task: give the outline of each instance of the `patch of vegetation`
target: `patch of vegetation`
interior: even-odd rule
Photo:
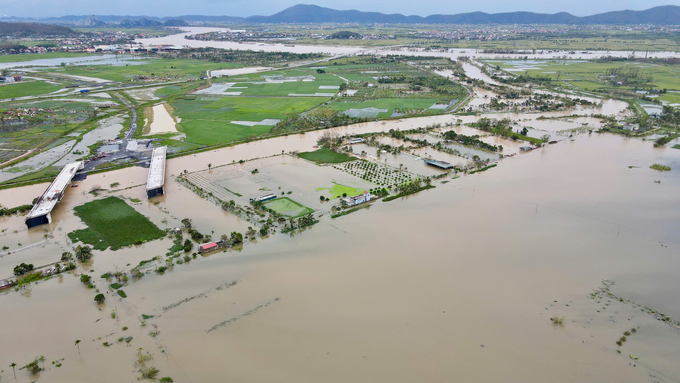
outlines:
[[[127,298],[127,294],[121,289],[120,289],[118,290],[117,291],[118,295],[122,298]]]
[[[303,152],[298,154],[301,158],[318,163],[340,163],[357,160],[356,158],[345,154],[336,152],[327,147],[323,147],[313,152]]]
[[[469,174],[480,173],[478,172],[483,172],[489,169],[497,166],[497,164],[493,164],[488,166],[487,166],[483,168],[469,172]]]
[[[388,196],[383,199],[384,202],[388,202],[393,200],[399,198],[409,195],[414,194],[421,191],[431,189],[436,186],[428,184],[424,186],[421,186],[421,180],[417,180],[413,181],[398,187],[399,193],[395,195]]]
[[[672,167],[654,163],[656,164],[651,165],[650,168],[655,170],[662,171],[670,171]]]
[[[108,197],[100,200],[96,200],[74,208],[76,214],[88,225],[87,229],[77,230],[68,234],[71,239],[94,245],[95,249],[105,249],[110,246],[113,251],[123,247],[138,244],[164,237],[166,233],[157,227],[147,218],[139,213],[122,200],[116,197]]]
[[[6,216],[18,213],[22,213],[30,210],[34,206],[32,205],[22,205],[12,208],[5,208],[1,206],[0,207],[0,216]]]

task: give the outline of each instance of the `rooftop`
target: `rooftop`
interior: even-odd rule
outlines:
[[[166,156],[167,146],[162,147],[154,148],[152,153],[150,165],[147,182],[147,191],[159,188],[164,185],[165,169]]]
[[[30,211],[26,217],[28,219],[46,215],[50,213],[56,204],[60,200],[63,195],[64,191],[68,186],[77,171],[83,167],[83,161],[66,164],[64,167]]]

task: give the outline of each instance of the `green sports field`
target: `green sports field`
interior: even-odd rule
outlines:
[[[287,197],[282,197],[264,203],[267,208],[271,209],[280,214],[294,218],[302,216],[313,213],[312,209],[304,206],[294,201]]]

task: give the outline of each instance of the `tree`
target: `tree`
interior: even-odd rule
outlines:
[[[232,232],[231,235],[231,240],[232,244],[238,244],[243,242],[243,235],[240,233],[236,232]]]
[[[28,364],[23,367],[32,375],[38,374],[42,369],[40,367],[38,363],[38,359],[36,358],[35,360]]]
[[[193,247],[193,243],[188,239],[186,239],[183,245],[183,251],[187,253],[191,251]]]
[[[78,348],[78,351],[80,355],[79,345],[81,342],[81,340],[77,339],[76,341],[75,339],[75,344]]]
[[[13,370],[13,371],[15,379],[16,381],[16,375],[15,368],[17,364],[14,362],[13,361],[10,365],[11,368],[12,366]]]
[[[21,263],[21,264],[14,267],[13,271],[15,276],[23,275],[28,272],[33,270],[34,269],[34,265],[33,264],[29,264]]]
[[[85,274],[81,274],[80,279],[80,280],[83,284],[88,285],[91,281],[91,276]]]
[[[208,163],[208,169],[210,170],[212,166],[212,164],[210,163]]]
[[[192,220],[188,218],[185,218],[181,220],[181,222],[187,230],[192,228]]]
[[[551,136],[547,134],[543,134],[545,135],[541,136],[541,140],[545,143],[549,142]]]
[[[104,302],[106,298],[105,298],[104,294],[100,293],[101,294],[97,294],[94,298],[95,301],[99,304]]]
[[[83,262],[91,258],[92,256],[91,250],[93,250],[88,246],[83,246],[79,245],[74,249],[75,251],[75,255],[78,260],[82,262]]]
[[[525,126],[521,131],[521,133],[524,137],[525,136],[528,134],[528,130]]]

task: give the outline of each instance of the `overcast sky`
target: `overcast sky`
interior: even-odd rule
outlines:
[[[642,1],[618,0],[574,0],[566,2],[530,0],[479,0],[475,1],[437,0],[416,1],[408,0],[350,0],[340,1],[318,0],[168,0],[0,0],[0,12],[1,16],[41,17],[72,15],[137,15],[160,16],[195,15],[225,15],[236,16],[271,15],[298,3],[314,4],[336,9],[355,9],[363,11],[376,11],[386,13],[400,13],[408,15],[452,14],[479,11],[491,13],[519,11],[529,11],[545,13],[553,13],[564,11],[580,16],[622,9],[642,10],[659,5],[680,5],[680,0],[646,0]]]

